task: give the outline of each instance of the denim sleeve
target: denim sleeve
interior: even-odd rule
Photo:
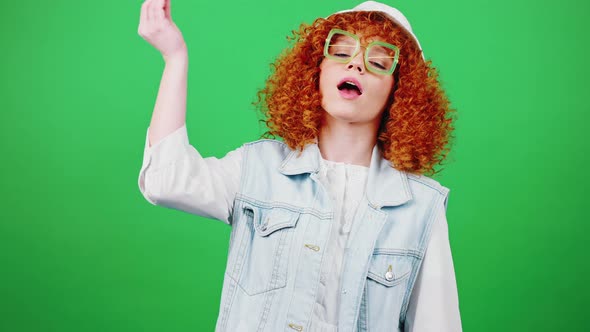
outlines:
[[[228,153],[222,158],[209,157],[204,159],[199,153],[189,142],[185,124],[158,142],[153,146],[149,147],[149,127],[146,133],[143,162],[139,174],[138,183],[140,191],[146,200],[152,204],[222,221],[228,224],[234,199],[238,189],[241,171],[242,153],[241,147]]]

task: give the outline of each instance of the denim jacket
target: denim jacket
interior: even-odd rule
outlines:
[[[261,140],[243,145],[242,175],[229,221],[232,225],[228,258],[216,331],[308,331],[317,292],[324,250],[332,225],[333,213],[329,196],[318,179],[320,164],[320,153],[317,144],[308,144],[301,153],[291,150],[281,141]],[[375,146],[373,150],[368,175],[366,193],[357,210],[343,260],[338,331],[403,331],[410,296],[428,244],[432,226],[436,218],[444,218],[449,190],[430,178],[395,170]]]

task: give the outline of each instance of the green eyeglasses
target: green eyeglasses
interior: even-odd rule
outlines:
[[[365,68],[374,73],[382,75],[392,75],[398,62],[399,54],[399,48],[391,44],[376,40],[367,45],[364,55],[364,60]],[[346,31],[338,29],[332,29],[326,39],[324,50],[324,56],[329,59],[343,63],[348,63],[361,51],[360,38],[356,35]]]

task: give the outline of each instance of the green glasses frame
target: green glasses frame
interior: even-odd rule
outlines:
[[[376,40],[368,44],[366,48],[365,47],[364,60],[365,68],[374,73],[382,75],[391,75],[394,71],[397,65],[400,53],[399,48],[394,45]],[[360,50],[360,40],[358,36],[347,31],[336,29],[332,29],[329,33],[325,41],[324,52],[325,57],[332,60],[343,63],[347,63],[357,56]],[[332,38],[336,34],[342,34],[353,38],[356,42],[355,50],[352,55],[348,58],[336,57],[329,54],[329,49],[331,45],[330,42]],[[369,57],[369,51],[373,45],[379,45],[391,49],[395,51],[392,67],[388,70],[382,70],[371,64]]]

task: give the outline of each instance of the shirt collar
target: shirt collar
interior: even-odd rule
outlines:
[[[405,203],[412,199],[412,195],[409,186],[407,174],[392,167],[390,162],[382,157],[377,144],[373,149],[369,169],[367,182],[366,195],[369,202],[373,207],[378,208],[386,206],[397,206]],[[295,150],[290,152],[279,167],[279,171],[283,174],[288,176],[308,173],[313,174],[319,173],[321,153],[317,144],[307,144],[301,152]]]

